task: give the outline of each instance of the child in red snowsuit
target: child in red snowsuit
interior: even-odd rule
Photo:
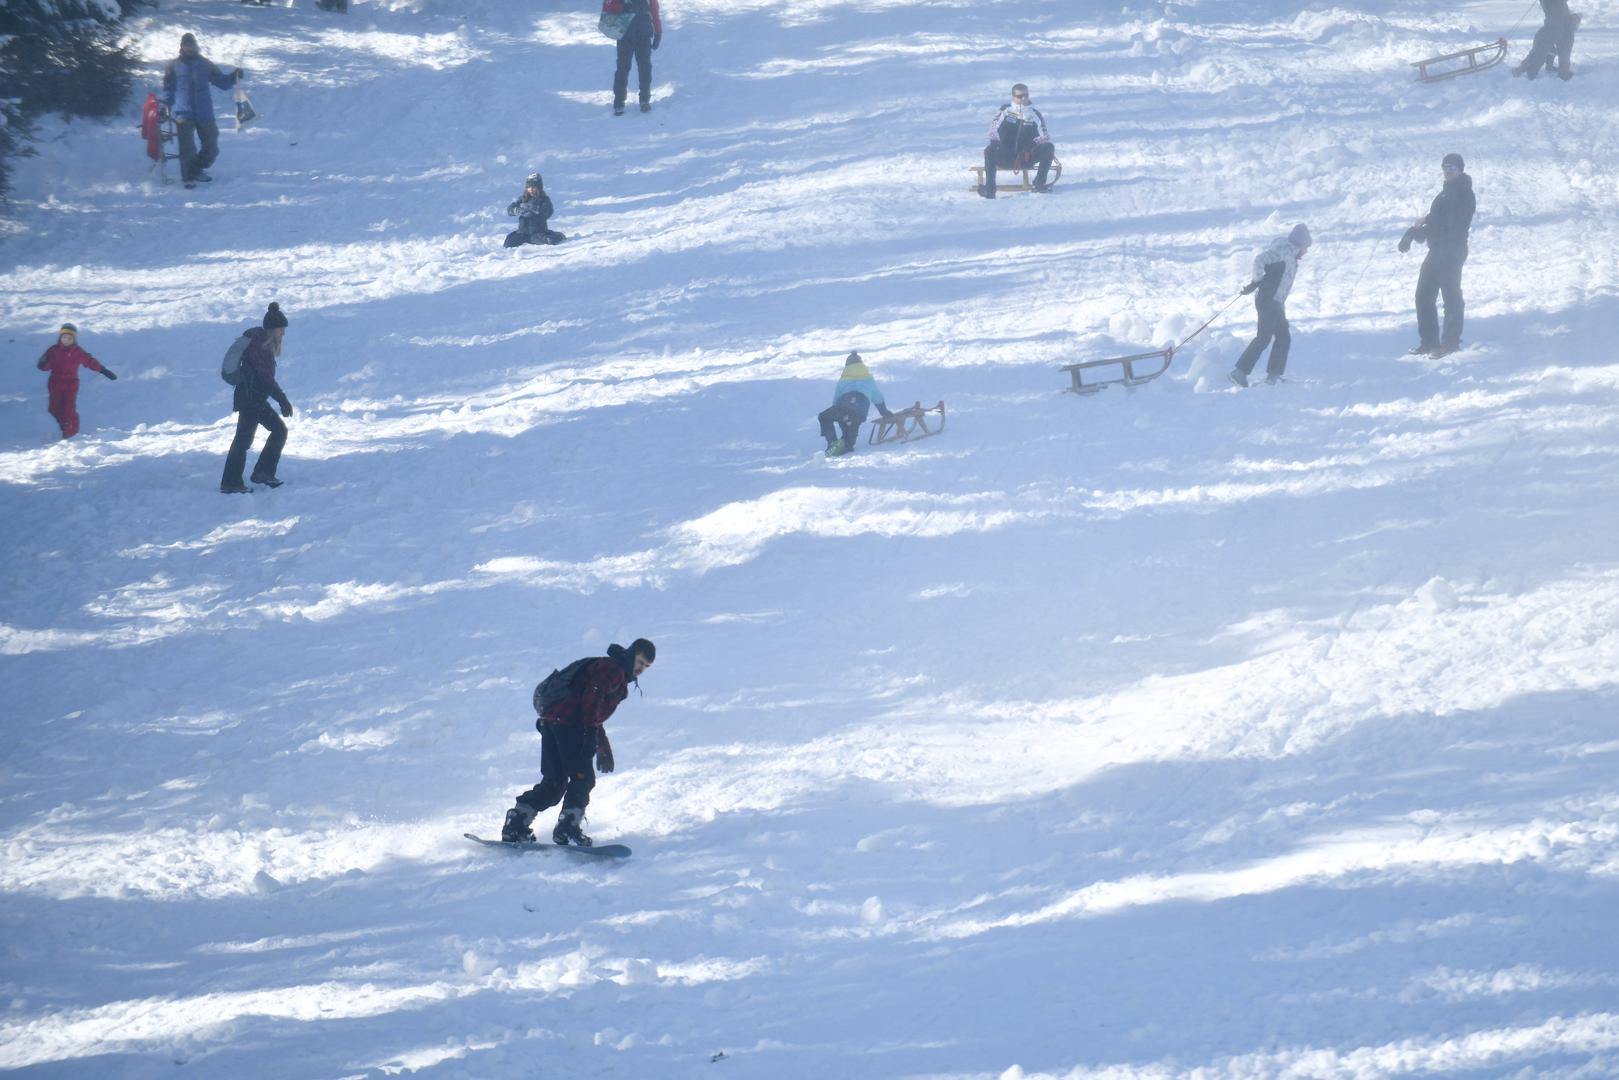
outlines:
[[[76,399],[79,387],[79,368],[83,366],[102,374],[110,380],[116,380],[117,376],[76,344],[77,330],[73,323],[64,323],[60,329],[58,343],[48,348],[37,363],[38,369],[51,372],[48,382],[49,412],[58,422],[63,440],[70,438],[79,431],[79,419],[76,409]]]

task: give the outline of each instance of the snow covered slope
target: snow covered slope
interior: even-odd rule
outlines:
[[[174,0],[136,24],[154,79],[185,29],[221,64],[246,64],[261,123],[224,137],[214,185],[189,192],[146,180],[133,123],[58,125],[17,173],[17,217],[0,251],[0,508],[8,556],[0,573],[5,762],[0,781],[0,1066],[42,1076],[505,1077],[1605,1077],[1619,1075],[1619,469],[1619,1],[1585,0],[1573,82],[1513,80],[1504,70],[1425,87],[1405,62],[1510,33],[1520,57],[1536,20],[1512,2],[1316,4],[670,0],[652,114],[608,115],[612,55],[586,3],[358,0],[351,14]],[[645,634],[660,658],[610,724],[621,770],[598,783],[589,829],[636,850],[624,864],[473,847],[539,770],[529,691],[555,665]],[[1147,388],[1076,399],[1055,365],[1178,341],[1234,294],[1256,248],[1301,219],[1317,236],[1290,299],[1295,354],[1285,386],[1230,392],[1223,375],[1253,325],[1241,303]],[[1418,259],[1393,244],[1438,188],[1441,155],[1465,154],[1481,204],[1467,270],[1468,348],[1439,362],[1406,358]],[[291,318],[281,375],[297,408],[278,492],[215,494],[232,422],[218,356],[275,298]],[[948,401],[942,438],[826,461],[813,425],[849,348],[861,350],[894,403]],[[966,191],[986,122],[1015,79],[1029,83],[1068,167],[1056,194],[981,201]],[[80,437],[57,445],[33,360],[65,318],[121,379],[85,381]],[[504,251],[505,208],[531,167],[544,171],[566,247]]]

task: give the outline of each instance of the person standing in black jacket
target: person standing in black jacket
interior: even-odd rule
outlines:
[[[651,111],[651,94],[652,76],[651,53],[660,47],[662,29],[658,0],[620,0],[622,11],[635,16],[624,34],[617,42],[617,60],[613,88],[613,111],[615,116],[624,114],[630,65],[633,57],[637,68],[639,84],[639,108],[642,113]]]
[[[277,303],[272,302],[262,320],[262,328],[248,330],[245,335],[252,339],[241,359],[241,378],[234,388],[233,408],[238,414],[236,432],[228,453],[220,486],[221,494],[247,493],[254,490],[242,482],[245,460],[259,425],[270,433],[253,471],[252,482],[275,488],[283,483],[275,476],[288,430],[282,419],[293,416],[293,407],[276,379],[276,363],[288,322]],[[279,403],[280,417],[269,407],[270,397]]]
[[[1468,255],[1468,235],[1477,204],[1470,179],[1462,155],[1450,152],[1442,160],[1444,183],[1441,191],[1433,200],[1429,212],[1406,232],[1399,245],[1400,252],[1407,252],[1413,242],[1424,243],[1428,249],[1414,293],[1420,343],[1408,351],[1414,355],[1444,356],[1459,349],[1463,326],[1464,300],[1461,282],[1462,269]],[[1444,303],[1444,320],[1442,333],[1435,300],[1442,294]]]

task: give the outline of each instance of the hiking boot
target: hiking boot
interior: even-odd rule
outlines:
[[[254,489],[240,482],[234,483],[228,483],[222,482],[219,489],[221,493],[230,494],[247,493],[251,493]]]
[[[1431,355],[1437,347],[1430,344],[1420,344],[1408,350],[1408,355]]]
[[[580,847],[593,847],[593,840],[582,832],[580,825],[583,819],[583,810],[563,810],[553,831],[552,835],[553,843],[564,846],[571,844]]]
[[[272,476],[266,476],[258,474],[253,474],[250,479],[252,483],[274,488],[281,486],[284,482],[279,480]]]
[[[507,843],[534,842],[538,839],[530,827],[535,815],[534,811],[515,806],[508,810],[501,832],[501,841]]]
[[[646,114],[652,110],[652,106],[650,102],[642,102],[639,106],[639,111]]]
[[[1284,381],[1281,375],[1277,375],[1267,374],[1265,381],[1267,385],[1274,386]]]
[[[213,177],[205,171],[199,170],[192,177],[193,181],[197,182],[208,183],[213,181]]]
[[[1237,368],[1233,368],[1229,373],[1228,377],[1232,383],[1239,387],[1246,388],[1249,386],[1248,377],[1244,372]]]
[[[613,106],[613,116],[620,116],[624,115],[625,109],[625,105],[622,103],[615,103]]]
[[[997,196],[994,188],[986,184],[982,184],[978,186],[977,191],[980,196],[987,199],[995,199]]]

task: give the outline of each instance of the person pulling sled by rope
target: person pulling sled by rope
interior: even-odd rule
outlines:
[[[1229,375],[1230,380],[1239,387],[1245,387],[1261,353],[1270,348],[1266,378],[1267,384],[1272,385],[1282,381],[1291,345],[1290,329],[1285,310],[1285,303],[1296,275],[1299,260],[1305,256],[1313,240],[1308,227],[1302,223],[1295,225],[1287,236],[1276,238],[1254,258],[1252,280],[1242,288],[1241,294],[1254,294],[1258,323],[1256,335],[1241,355]]]
[[[861,428],[874,404],[880,415],[886,418],[892,415],[876,382],[858,352],[850,352],[835,388],[832,405],[818,414],[821,437],[826,440],[826,457],[838,457],[854,449]]]
[[[512,843],[537,841],[531,827],[537,814],[561,802],[562,808],[551,837],[555,844],[593,847],[593,840],[581,830],[597,771],[611,774],[616,763],[603,725],[627,695],[628,688],[653,662],[657,653],[652,641],[639,637],[627,649],[615,643],[609,646],[606,657],[587,657],[555,671],[537,686],[533,698],[538,717],[536,724],[541,736],[541,782],[515,797],[515,805],[507,811],[501,834],[502,841]]]
[[[1529,52],[1521,63],[1513,69],[1513,74],[1531,79],[1537,78],[1542,70],[1556,70],[1559,78],[1566,81],[1572,78],[1571,56],[1574,37],[1581,20],[1581,16],[1570,11],[1567,0],[1540,0],[1544,15],[1543,25],[1536,32]]]
[[[508,205],[508,214],[518,218],[518,228],[507,235],[503,246],[510,248],[529,244],[554,245],[562,242],[566,239],[565,235],[548,228],[548,222],[554,211],[553,202],[544,190],[541,173],[535,172],[528,175],[522,194]]]

